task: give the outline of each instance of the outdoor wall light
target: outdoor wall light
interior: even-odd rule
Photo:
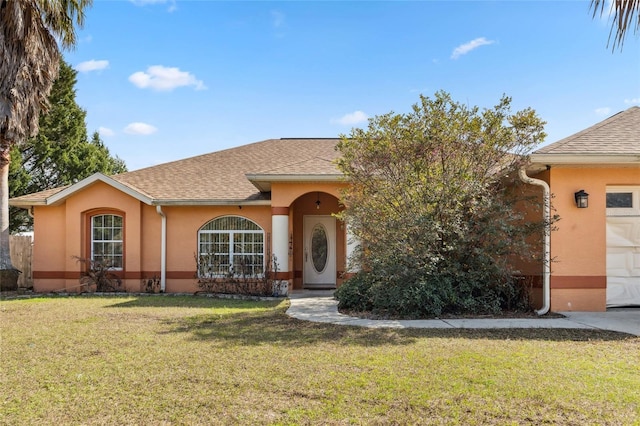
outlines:
[[[321,204],[319,196],[319,191],[317,194],[317,201],[315,202],[317,210],[318,209],[320,209],[320,204]]]
[[[574,194],[576,205],[579,208],[587,208],[588,206],[588,195],[590,195],[583,190],[580,190]]]

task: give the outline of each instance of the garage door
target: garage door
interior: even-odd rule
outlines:
[[[624,188],[609,188],[607,194],[607,306],[611,307],[622,306],[640,306],[640,188],[634,187],[626,187]]]

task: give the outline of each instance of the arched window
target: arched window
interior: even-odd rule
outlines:
[[[115,214],[99,214],[91,217],[91,260],[99,262],[114,269],[123,269],[123,254],[124,250],[123,235],[123,217]]]
[[[264,231],[254,222],[246,218],[234,216],[225,216],[210,221],[201,228],[198,233],[199,274],[206,277],[243,276],[259,277],[264,273]]]

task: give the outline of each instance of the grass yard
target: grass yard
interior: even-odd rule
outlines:
[[[640,425],[640,339],[617,333],[574,330],[378,330],[310,323],[289,318],[284,313],[289,302],[252,302],[169,296],[163,297],[61,297],[0,301],[1,336],[0,423],[13,425],[66,424],[160,425],[199,424],[487,424]]]

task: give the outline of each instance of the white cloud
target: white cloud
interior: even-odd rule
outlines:
[[[128,125],[124,128],[124,132],[128,134],[137,135],[149,135],[155,133],[157,130],[157,128],[149,124],[140,122],[133,122]]]
[[[271,13],[272,21],[272,25],[276,28],[280,27],[284,24],[285,20],[285,15],[281,12],[276,10],[272,10]]]
[[[107,136],[105,137],[114,136],[115,134],[115,132],[111,129],[106,127],[102,127],[102,126],[98,128],[98,131],[101,136]]]
[[[358,110],[351,113],[346,114],[338,119],[332,120],[333,123],[337,123],[343,125],[353,125],[362,123],[367,121],[368,115],[362,111]]]
[[[170,91],[176,88],[186,86],[193,86],[197,90],[206,90],[207,88],[201,80],[197,80],[195,76],[188,72],[182,71],[176,67],[165,67],[161,65],[148,66],[147,72],[139,71],[129,76],[129,81],[140,88],[148,88],[159,91]]]
[[[610,114],[611,110],[611,108],[607,107],[603,107],[595,109],[595,113],[600,116],[606,116]]]
[[[640,104],[640,98],[632,98],[630,99],[625,99],[624,102],[626,104],[632,104],[630,105],[636,104]]]
[[[459,46],[454,49],[451,56],[451,59],[457,59],[461,56],[466,54],[473,50],[478,48],[484,45],[490,45],[496,42],[493,40],[488,40],[484,37],[480,37]]]
[[[75,70],[80,72],[84,72],[97,71],[105,69],[109,66],[109,60],[92,60],[94,59],[88,61],[82,62],[75,66]]]
[[[142,6],[162,4],[169,4],[168,11],[169,12],[173,12],[177,9],[177,5],[175,0],[130,0],[134,5],[138,6]]]

